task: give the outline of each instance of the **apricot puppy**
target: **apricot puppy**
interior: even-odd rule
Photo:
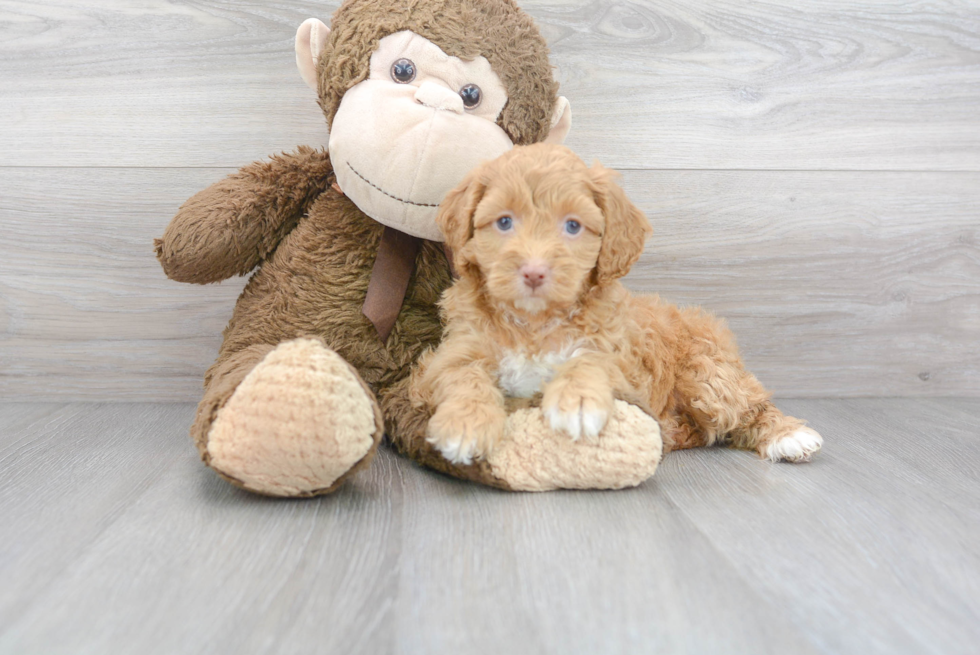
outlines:
[[[773,460],[803,461],[822,447],[821,435],[776,409],[762,385],[742,365],[732,335],[722,323],[699,309],[680,309],[653,296],[632,296],[619,281],[642,254],[645,240],[652,232],[647,219],[614,181],[616,173],[597,164],[589,168],[566,147],[540,144],[518,148],[473,170],[442,202],[437,220],[449,246],[459,278],[441,299],[447,331],[439,348],[424,355],[413,379],[413,398],[432,410],[427,439],[454,463],[469,463],[488,454],[504,436],[506,397],[537,399],[552,429],[573,439],[599,437],[617,397],[640,406],[660,420],[665,450],[724,443],[753,450]]]

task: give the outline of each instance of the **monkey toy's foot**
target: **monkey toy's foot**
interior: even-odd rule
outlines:
[[[492,474],[508,488],[523,491],[542,491],[558,489],[614,489],[636,486],[653,475],[662,457],[662,441],[658,422],[635,406],[617,400],[607,423],[597,438],[572,440],[565,435],[553,432],[541,408],[518,409],[508,417],[507,428],[508,439],[494,449],[487,459]]]
[[[349,474],[366,466],[375,452],[383,432],[381,413],[374,396],[350,365],[338,355],[315,339],[299,339],[279,344],[251,370],[217,414],[208,434],[205,458],[211,467],[231,482],[253,492],[276,496],[311,496],[333,491]]]

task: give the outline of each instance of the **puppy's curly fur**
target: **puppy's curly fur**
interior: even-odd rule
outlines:
[[[666,450],[723,443],[753,450],[773,460],[804,461],[821,447],[821,436],[778,410],[759,381],[743,367],[733,337],[723,323],[698,308],[678,308],[652,296],[632,296],[619,281],[641,255],[646,238],[653,233],[646,218],[614,181],[617,174],[597,164],[589,168],[566,147],[541,144],[518,148],[474,170],[442,203],[438,218],[460,278],[441,299],[447,329],[440,347],[424,356],[413,378],[413,398],[433,411],[427,437],[449,460],[464,463],[486,456],[504,435],[507,397],[537,398],[552,428],[573,438],[598,438],[617,397],[633,403],[659,418]]]

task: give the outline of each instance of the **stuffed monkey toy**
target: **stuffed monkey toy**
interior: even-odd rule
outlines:
[[[491,458],[466,465],[451,464],[424,440],[427,415],[408,400],[409,372],[421,353],[438,344],[442,332],[437,303],[453,276],[435,219],[438,203],[479,161],[491,159],[519,144],[563,140],[570,127],[569,102],[557,95],[544,41],[531,19],[509,0],[348,0],[333,14],[332,29],[314,18],[302,23],[296,35],[296,61],[303,79],[316,91],[330,130],[328,151],[306,147],[250,165],[188,199],[155,245],[157,257],[171,280],[204,284],[255,271],[236,304],[217,358],[205,375],[205,391],[190,431],[204,462],[229,482],[254,492],[279,496],[310,496],[329,492],[369,464],[385,432],[394,447],[420,463],[455,476],[507,489],[616,488],[635,485],[654,474],[662,449],[658,423],[635,406],[620,402],[599,440],[575,442],[550,432],[538,408],[516,407],[508,420],[508,439]]]

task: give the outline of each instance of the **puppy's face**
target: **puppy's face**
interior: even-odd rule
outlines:
[[[566,306],[574,303],[582,293],[598,258],[605,221],[591,194],[583,170],[577,175],[562,175],[548,171],[525,171],[524,176],[511,173],[491,180],[473,217],[473,237],[465,247],[467,259],[478,267],[482,274],[489,297],[533,314],[551,306]]]
[[[628,201],[615,183],[611,182],[612,172],[597,165],[590,169],[566,147],[540,144],[517,148],[471,173],[462,185],[448,195],[440,210],[439,223],[453,251],[460,275],[479,275],[490,298],[525,312],[536,313],[549,308],[566,308],[574,304],[591,285],[622,277],[641,252],[650,228],[643,214]]]

